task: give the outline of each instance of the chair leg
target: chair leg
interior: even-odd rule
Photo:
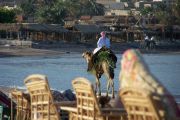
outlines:
[[[77,117],[75,113],[70,112],[69,115],[69,120],[77,120],[76,117]]]

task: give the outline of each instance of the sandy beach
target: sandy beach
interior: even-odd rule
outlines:
[[[53,47],[53,45],[52,44],[50,48],[47,44],[47,46],[38,46],[30,48],[28,47],[24,47],[18,46],[20,47],[14,46],[8,46],[10,47],[4,46],[0,46],[0,57],[5,57],[22,56],[49,56],[62,54],[77,53],[82,53],[85,51],[94,51],[92,50],[96,47],[96,43],[86,44],[88,43],[63,43],[63,44]],[[138,49],[138,44],[136,43],[112,43],[111,48],[116,54],[120,54],[124,52],[126,50],[132,48]],[[180,53],[180,47],[173,48],[175,47],[171,46],[170,47],[166,49],[162,48],[164,49],[145,50],[139,50],[143,53],[172,53],[177,54],[175,53]]]
[[[38,56],[43,55],[41,56],[52,55],[56,55],[64,53],[65,52],[60,51],[50,50],[41,49],[27,48],[21,48],[17,47],[19,48],[0,48],[0,57],[6,57],[21,56]]]
[[[69,44],[68,42],[68,44],[64,44],[60,45],[57,47],[56,45],[54,48],[52,44],[50,47],[46,45],[47,46],[38,46],[37,48],[37,46],[30,48],[31,47],[11,46],[8,47],[4,46],[0,46],[0,57],[5,57],[22,56],[49,56],[62,54],[71,53],[81,53],[86,50],[93,50],[93,47],[85,45],[81,45],[73,43]]]

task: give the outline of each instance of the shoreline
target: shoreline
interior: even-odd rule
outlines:
[[[93,51],[96,46],[96,44],[88,44],[70,43],[63,43],[63,44],[53,47],[54,46],[49,47],[45,46],[41,46],[32,48],[19,46],[10,46],[8,47],[0,45],[0,58],[5,57],[15,57],[32,56],[54,56],[64,54],[72,54],[76,53],[80,54],[84,52],[85,51]],[[152,50],[139,49],[142,54],[180,54],[180,47],[175,47],[171,46],[167,48],[159,48]],[[121,54],[126,50],[131,48],[136,49],[138,49],[138,45],[133,43],[113,43],[111,47],[112,51],[114,51],[115,54]]]
[[[72,99],[66,98],[69,96],[65,96],[65,94],[63,93],[71,94],[71,98],[72,98],[72,94],[76,95],[74,94],[74,90],[69,89],[61,90],[55,90],[57,89],[50,88],[53,96],[55,97],[53,98],[57,101],[61,101],[60,100],[62,101],[63,99],[65,100],[72,101]],[[6,97],[10,98],[10,93],[15,90],[21,91],[25,93],[29,93],[28,92],[26,88],[15,87],[9,86],[1,86],[0,84],[0,92],[2,92],[5,96],[6,94]],[[177,101],[177,103],[180,103],[180,94],[175,94],[171,93]],[[118,91],[116,91],[115,93],[117,96],[118,92]],[[58,95],[62,96],[59,98]],[[106,92],[102,93],[102,94],[106,94],[104,93]],[[75,97],[74,95],[73,98]]]

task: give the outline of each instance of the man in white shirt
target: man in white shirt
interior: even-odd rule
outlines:
[[[154,36],[152,36],[150,40],[153,41],[155,40]]]
[[[110,39],[106,37],[106,33],[103,31],[99,34],[101,34],[101,36],[98,41],[97,44],[97,48],[95,48],[95,50],[93,51],[93,55],[94,54],[98,51],[104,46],[107,48],[110,48]]]
[[[146,34],[145,37],[145,41],[149,41],[149,38]]]

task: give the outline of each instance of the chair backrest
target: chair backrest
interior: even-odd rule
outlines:
[[[23,93],[22,91],[16,90],[14,91],[12,91],[11,94],[12,99],[15,101],[16,105],[16,120],[30,120],[30,102],[29,98],[30,99],[28,95]]]
[[[100,108],[98,104],[96,96],[94,92],[93,86],[92,85],[87,79],[79,77],[79,78],[74,79],[72,82],[73,87],[76,93],[77,105],[77,119],[80,120],[97,120],[95,119],[99,120],[103,118],[100,117],[101,113]]]
[[[120,97],[123,104],[128,114],[128,119],[131,120],[164,120],[165,115],[164,117],[165,112],[161,103],[162,102],[160,98],[158,96],[151,94],[150,93],[150,92],[145,91],[141,89],[133,88],[124,88],[120,90]]]
[[[34,74],[27,77],[24,82],[29,92],[31,99],[31,120],[59,120],[60,118],[57,108],[54,103],[53,100],[53,99],[49,86],[48,80],[46,76],[44,75],[38,74]]]

